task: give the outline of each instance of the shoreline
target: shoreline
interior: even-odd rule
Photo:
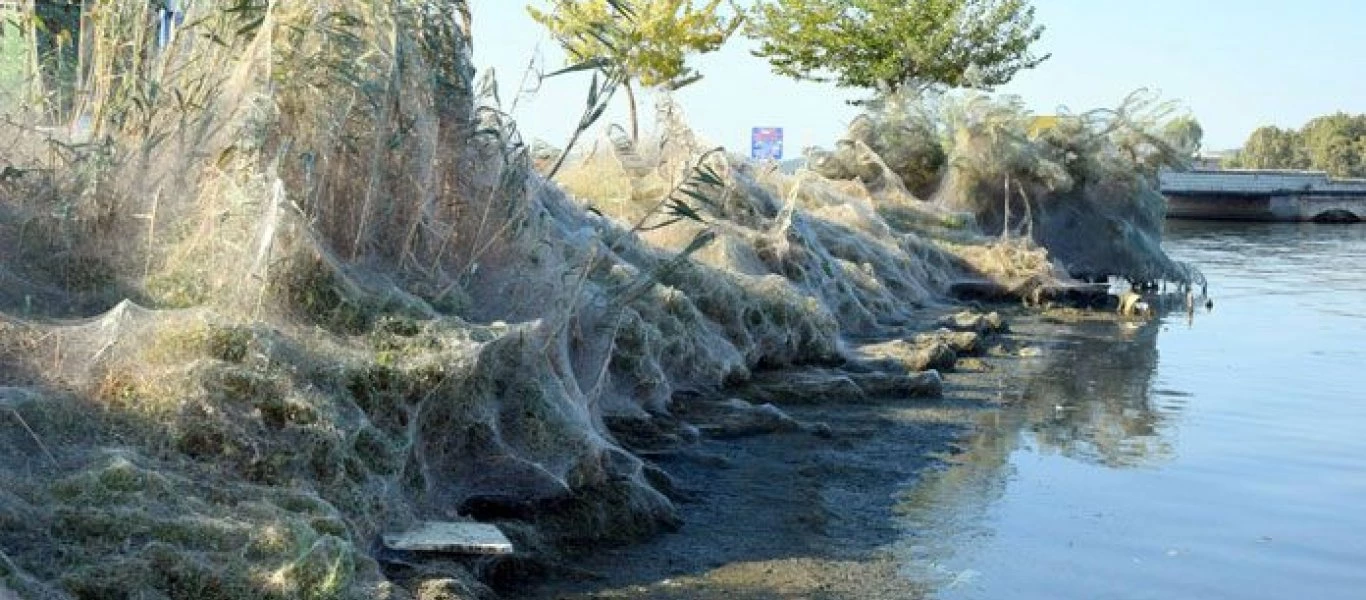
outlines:
[[[982,417],[1021,399],[1026,383],[1048,365],[1051,353],[1040,349],[1061,342],[1057,327],[1070,327],[1067,319],[1016,306],[990,306],[1006,315],[1010,331],[994,334],[986,349],[963,361],[977,368],[945,374],[943,398],[871,399],[861,402],[819,401],[778,406],[797,421],[829,426],[819,431],[784,431],[734,437],[705,436],[688,450],[651,456],[651,461],[669,476],[680,495],[681,529],[634,544],[584,549],[552,567],[552,576],[536,583],[494,582],[501,597],[530,599],[573,598],[917,598],[933,593],[927,582],[910,581],[888,546],[907,534],[895,522],[897,500],[927,476],[950,467]],[[1115,320],[1111,313],[1096,311],[1073,316],[1086,320]]]
[[[200,105],[166,93],[143,112],[183,117],[158,121],[156,135],[108,114],[106,145],[54,162],[47,137],[11,121],[18,170],[52,174],[8,181],[14,200],[0,215],[0,402],[10,426],[0,428],[0,581],[33,598],[490,598],[493,588],[519,595],[905,597],[921,594],[878,549],[903,537],[892,516],[899,492],[953,455],[977,415],[1022,396],[1010,349],[971,359],[967,373],[941,377],[958,359],[960,337],[914,336],[936,312],[963,309],[967,298],[1035,304],[1097,291],[1078,282],[1119,277],[1143,287],[1160,280],[1203,285],[1200,273],[1160,249],[1165,201],[1151,189],[1154,164],[1133,140],[1160,140],[1147,99],[1131,95],[1110,120],[1075,116],[1046,136],[1033,135],[1037,118],[1012,98],[905,98],[859,117],[833,152],[815,151],[794,175],[702,144],[672,101],[663,105],[648,144],[590,153],[553,177],[536,174],[534,155],[491,87],[476,83],[467,30],[451,30],[440,12],[399,10],[356,22],[302,47],[317,59],[340,47],[366,49],[352,77],[316,77],[331,60],[301,60],[247,27],[240,47],[196,37],[184,50],[187,61],[242,75],[207,86],[194,69],[164,73],[111,63],[106,74],[228,100]],[[517,551],[507,558],[452,556],[386,546],[388,537],[425,530],[432,524],[499,524]],[[284,12],[270,25],[316,31],[308,11]],[[403,60],[407,46],[441,55],[441,61]],[[316,102],[360,94],[372,102]],[[163,190],[164,173],[183,175]]]

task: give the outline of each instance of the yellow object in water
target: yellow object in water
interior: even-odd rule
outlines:
[[[1151,316],[1152,312],[1152,308],[1143,298],[1140,294],[1131,291],[1127,291],[1119,296],[1119,306],[1118,311],[1121,315],[1128,316]]]

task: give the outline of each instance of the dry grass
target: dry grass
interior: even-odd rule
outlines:
[[[586,154],[568,161],[555,178],[555,182],[568,193],[584,200],[595,209],[628,222],[635,222],[648,213],[658,200],[670,192],[673,184],[663,179],[654,169],[644,174],[630,175],[615,156],[609,142],[603,141]]]

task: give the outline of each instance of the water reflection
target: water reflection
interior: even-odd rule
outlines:
[[[1366,494],[1366,403],[1361,403],[1366,325],[1366,227],[1169,223],[1167,242],[1173,257],[1199,265],[1211,282],[1217,306],[1189,330],[1180,311],[1152,327],[1128,330],[1098,325],[1041,333],[1033,343],[1065,338],[1017,405],[990,414],[954,466],[908,490],[899,507],[905,539],[892,546],[907,576],[936,584],[941,599],[1164,598],[1361,598],[1366,585],[1366,515],[1359,507]]]
[[[1157,338],[1160,327],[1154,323],[1135,329],[1122,325],[1125,339],[1117,340],[1103,332],[1073,336],[1064,360],[1058,360],[1028,385],[1023,420],[1038,448],[1044,451],[1054,451],[1066,457],[1116,468],[1140,466],[1171,458],[1172,446],[1162,435],[1162,426],[1171,416],[1153,406],[1152,383],[1158,361]],[[1180,409],[1180,404],[1167,404],[1168,409]]]
[[[976,433],[952,460],[952,466],[932,475],[906,492],[896,508],[906,535],[895,549],[906,577],[933,582],[945,590],[970,583],[978,574],[966,566],[976,547],[992,539],[990,508],[1003,496],[1014,473],[1011,456],[1018,450],[1063,456],[1081,463],[1112,468],[1154,467],[1173,457],[1174,422],[1186,404],[1186,393],[1155,388],[1160,323],[1137,325],[1099,323],[1073,326],[1040,337],[1061,342],[1048,353],[1048,364],[1027,382],[1023,399],[1011,407],[984,415]]]

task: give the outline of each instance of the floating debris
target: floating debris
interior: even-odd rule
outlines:
[[[400,534],[388,534],[383,536],[383,544],[393,550],[489,555],[500,554],[511,554],[514,550],[510,541],[495,525],[475,522],[425,522],[417,528]]]

